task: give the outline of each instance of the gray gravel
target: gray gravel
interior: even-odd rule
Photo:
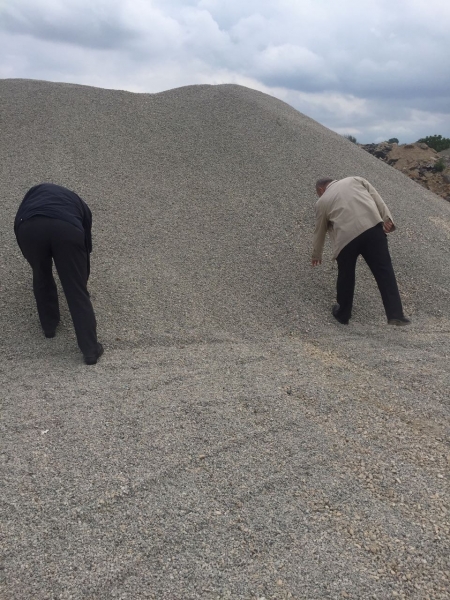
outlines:
[[[0,81],[2,212],[0,298],[4,548],[4,596],[7,600],[214,599],[448,599],[450,582],[449,503],[450,205],[351,143],[272,97],[235,85],[187,87],[151,95],[25,80]],[[106,353],[94,368],[83,365],[66,306],[56,339],[46,340],[39,329],[32,293],[30,271],[15,243],[11,222],[27,188],[41,181],[52,181],[74,189],[90,204],[94,218],[91,292]],[[310,267],[315,179],[324,176],[363,175],[377,187],[394,214],[399,229],[389,239],[406,313],[414,320],[409,328],[388,328],[376,286],[363,262],[359,264],[354,318],[348,327],[337,325],[329,315],[337,273],[330,260],[314,272]]]

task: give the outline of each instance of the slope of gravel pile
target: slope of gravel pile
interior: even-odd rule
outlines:
[[[341,137],[280,101],[250,89],[232,85],[187,87],[151,95],[25,80],[0,81],[2,211],[0,296],[3,493],[5,521],[4,594],[10,599],[188,599],[448,598],[450,567],[449,481],[450,205]],[[106,354],[95,367],[83,366],[65,305],[56,339],[46,341],[39,329],[32,295],[30,272],[16,245],[11,224],[20,201],[29,186],[48,180],[74,189],[90,204],[94,218],[91,293]],[[332,321],[328,313],[334,298],[336,270],[328,259],[321,269],[310,269],[315,179],[327,175],[337,178],[361,174],[376,186],[393,212],[399,229],[389,240],[406,312],[414,324],[401,330],[387,327],[376,286],[363,263],[359,264],[354,318],[347,328]]]

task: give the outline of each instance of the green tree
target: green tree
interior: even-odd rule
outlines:
[[[443,159],[441,158],[435,163],[434,168],[434,170],[437,172],[443,172],[446,166]]]
[[[345,135],[344,137],[350,141],[356,144],[357,142],[357,141],[356,137],[355,137],[351,135]]]
[[[390,138],[388,141],[388,143],[392,144],[394,143],[399,144],[399,142],[398,138],[397,138],[393,137],[395,138]]]
[[[450,148],[450,138],[445,138],[440,135],[434,135],[432,136],[428,136],[424,138],[419,139],[418,142],[422,143],[426,143],[430,148],[432,148],[438,152],[445,150]]]

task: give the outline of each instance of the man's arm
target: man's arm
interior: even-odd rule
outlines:
[[[316,225],[314,234],[313,243],[312,266],[316,266],[321,264],[324,244],[328,226],[328,221],[326,212],[323,206],[318,202],[315,207],[316,215]]]
[[[92,227],[92,214],[90,209],[86,203],[80,198],[82,206],[83,212],[83,226],[85,233],[86,246],[89,253],[93,252],[92,251],[92,235],[91,231]]]
[[[375,188],[365,179],[361,177],[357,177],[357,178],[369,193],[375,202],[376,205],[384,224],[383,227],[386,233],[393,231],[396,229],[392,216],[387,206]]]

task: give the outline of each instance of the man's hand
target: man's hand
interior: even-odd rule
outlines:
[[[312,259],[312,266],[314,267],[322,264],[322,260],[320,259]]]
[[[392,221],[389,219],[383,223],[383,229],[385,233],[389,233],[394,229],[394,225]]]

